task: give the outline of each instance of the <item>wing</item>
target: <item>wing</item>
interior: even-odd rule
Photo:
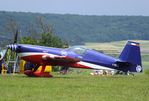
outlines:
[[[75,63],[80,61],[80,59],[76,58],[74,58],[66,56],[55,56],[51,57],[47,55],[43,55],[45,56],[42,56],[43,61],[57,62],[61,62],[70,63]]]

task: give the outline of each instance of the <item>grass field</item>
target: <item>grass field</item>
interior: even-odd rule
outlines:
[[[141,74],[143,75],[138,75],[134,77],[130,76],[93,76],[85,74],[79,74],[72,73],[74,74],[63,75],[53,74],[56,76],[53,78],[30,78],[23,75],[16,75],[14,76],[10,75],[6,75],[0,76],[0,101],[148,101],[149,97],[149,75]]]
[[[89,74],[89,70],[84,70],[82,73],[78,74],[76,72],[70,73],[66,75],[61,75],[57,73],[53,73],[54,77],[52,78],[35,78],[27,77],[24,75],[0,75],[0,101],[149,101],[149,75],[148,75],[144,73],[140,74],[136,74],[136,76],[117,76],[92,76]],[[127,41],[120,41],[122,42],[102,43],[87,43],[86,46],[97,50],[104,50],[105,53],[110,54],[119,54],[123,48],[126,42]],[[142,56],[143,62],[143,66],[146,70],[149,69],[149,41],[138,41],[142,43],[142,45],[141,49],[143,54]]]

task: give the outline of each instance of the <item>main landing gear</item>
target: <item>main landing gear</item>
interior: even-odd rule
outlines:
[[[25,74],[30,77],[53,77],[49,72],[45,72],[46,65],[43,65],[41,69],[41,71],[37,70],[39,67],[39,65],[36,65],[33,70],[25,70],[24,73]]]
[[[118,71],[114,74],[117,75],[130,75],[134,76],[134,73],[127,71],[128,72]]]

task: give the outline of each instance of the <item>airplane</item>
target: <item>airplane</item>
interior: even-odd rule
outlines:
[[[52,77],[52,75],[44,72],[45,68],[47,65],[58,66],[64,66],[77,68],[92,69],[112,69],[124,72],[124,73],[131,72],[142,72],[143,70],[141,61],[140,44],[136,42],[130,41],[128,41],[120,55],[119,58],[115,58],[111,56],[98,52],[92,49],[88,49],[84,47],[76,46],[64,49],[60,48],[48,47],[35,45],[23,44],[13,44],[7,45],[7,49],[5,53],[6,55],[8,50],[9,49],[12,51],[17,53],[19,57],[20,58],[24,60],[32,63],[37,65],[34,68],[34,70],[29,70],[25,71],[25,74],[28,76],[43,77]],[[42,70],[40,72],[36,72],[39,66],[42,66]],[[0,60],[1,61],[5,56],[5,55],[3,55]]]

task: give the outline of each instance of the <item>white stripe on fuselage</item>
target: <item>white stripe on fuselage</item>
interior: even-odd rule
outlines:
[[[41,51],[41,53],[33,52],[25,52],[23,53],[22,53],[17,54],[21,57],[31,56],[36,55],[46,55],[52,57],[58,56],[58,55],[46,53],[42,53]]]
[[[102,69],[111,70],[115,70],[107,67],[94,64],[88,62],[84,62],[82,61],[77,63],[85,66],[90,67],[93,69]]]

